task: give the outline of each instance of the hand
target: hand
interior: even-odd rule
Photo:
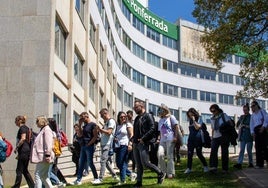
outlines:
[[[143,140],[142,139],[138,139],[138,140],[140,144],[144,144]]]
[[[132,145],[128,145],[128,150],[129,152],[132,151]]]

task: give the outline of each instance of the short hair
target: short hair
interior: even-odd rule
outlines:
[[[103,108],[98,112],[101,114],[104,112],[109,112],[107,108]]]
[[[89,116],[88,112],[83,112],[78,116]]]
[[[126,113],[126,114],[130,114],[133,115],[133,111],[132,110],[128,110]]]

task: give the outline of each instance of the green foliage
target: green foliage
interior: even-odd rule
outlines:
[[[255,98],[260,96],[266,98],[268,97],[268,77],[266,76],[268,72],[268,55],[267,51],[268,43],[268,11],[267,0],[218,0],[195,0],[195,9],[193,12],[193,16],[197,18],[197,22],[206,28],[205,33],[201,40],[206,50],[208,55],[212,62],[218,69],[222,69],[222,60],[229,54],[235,54],[238,52],[243,52],[246,56],[245,62],[241,64],[241,69],[240,76],[246,80],[246,84],[243,89],[238,94],[239,97],[244,97]]]

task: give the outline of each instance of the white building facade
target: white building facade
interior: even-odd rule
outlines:
[[[114,117],[121,111],[131,110],[135,99],[146,101],[147,110],[156,113],[158,107],[163,103],[167,105],[187,131],[186,111],[192,107],[196,108],[208,125],[210,116],[209,108],[211,104],[217,103],[226,113],[235,118],[242,114],[242,105],[249,101],[248,99],[235,100],[236,92],[242,88],[244,82],[239,76],[238,72],[243,58],[236,55],[229,55],[224,61],[224,68],[219,72],[212,66],[207,57],[204,49],[199,42],[203,27],[180,19],[177,24],[169,23],[148,10],[148,1],[126,0],[50,0],[22,1],[6,1],[1,4],[0,13],[0,97],[1,103],[0,114],[1,131],[15,145],[17,128],[14,123],[16,115],[28,115],[27,126],[37,129],[34,119],[39,115],[45,115],[56,119],[61,129],[65,131],[71,143],[73,132],[73,124],[77,121],[79,113],[86,111],[90,113],[90,118],[99,124],[103,123],[98,113],[101,108],[106,107]],[[11,156],[2,166],[5,172],[4,179],[7,185],[11,185],[14,179],[16,166],[15,157]],[[267,110],[267,100],[260,100],[259,104]]]

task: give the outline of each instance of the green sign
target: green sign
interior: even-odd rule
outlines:
[[[133,15],[135,15],[138,19],[151,28],[159,32],[160,33],[169,37],[176,40],[178,39],[178,26],[170,23],[157,16],[144,7],[136,0],[123,0],[123,1],[126,6],[130,11]]]

